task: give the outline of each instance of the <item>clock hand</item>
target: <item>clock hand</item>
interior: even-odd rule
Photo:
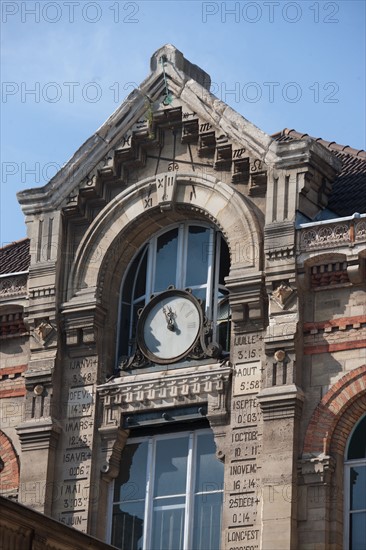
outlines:
[[[168,306],[168,308],[163,307],[163,312],[166,318],[168,331],[169,330],[172,331],[175,331],[175,326],[174,319],[175,315],[170,306]]]

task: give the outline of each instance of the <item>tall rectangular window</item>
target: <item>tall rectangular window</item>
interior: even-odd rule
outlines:
[[[220,550],[222,496],[223,494],[223,464],[216,459],[213,435],[210,430],[197,430],[130,440],[123,451],[119,477],[115,480],[111,543],[121,549],[138,550],[206,550]]]

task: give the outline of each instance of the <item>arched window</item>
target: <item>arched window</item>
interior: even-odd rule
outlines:
[[[121,297],[120,331],[118,357],[126,357],[134,352],[138,312],[153,296],[172,286],[178,289],[190,288],[195,296],[201,300],[206,317],[212,322],[213,340],[218,341],[227,351],[229,347],[229,315],[228,292],[225,287],[224,279],[229,274],[230,260],[228,247],[222,235],[215,227],[205,223],[184,222],[169,227],[155,235],[144,245],[133,259],[122,284]]]
[[[366,414],[356,425],[350,437],[347,448],[345,465],[345,550],[365,550],[366,546]]]

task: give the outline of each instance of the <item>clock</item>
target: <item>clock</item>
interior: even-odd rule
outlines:
[[[137,324],[137,342],[144,356],[154,363],[165,364],[177,362],[187,356],[195,346],[199,339],[203,322],[203,315],[200,303],[190,292],[176,289],[170,289],[155,296],[145,307],[142,311]]]

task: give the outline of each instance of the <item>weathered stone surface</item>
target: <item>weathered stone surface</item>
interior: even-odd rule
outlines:
[[[151,56],[151,73],[45,187],[22,192],[17,196],[27,217],[31,262],[28,275],[9,274],[0,280],[1,336],[3,343],[0,368],[1,428],[20,458],[19,500],[69,525],[105,540],[110,529],[111,483],[118,476],[121,457],[134,428],[132,420],[138,417],[146,433],[154,433],[169,422],[192,428],[204,419],[214,433],[217,459],[224,463],[224,493],[221,550],[342,549],[342,496],[335,505],[330,495],[336,489],[343,496],[343,457],[336,442],[347,437],[364,410],[358,404],[366,390],[361,374],[351,385],[350,379],[365,362],[365,216],[311,223],[326,206],[341,164],[331,151],[308,137],[277,142],[210,93],[210,75],[190,62],[173,45],[165,45]],[[189,222],[220,231],[229,248],[230,268],[224,282],[231,314],[231,351],[220,352],[211,341],[211,356],[198,349],[210,334],[210,322],[204,321],[194,349],[178,363],[149,365],[138,346],[130,357],[119,357],[118,343],[121,331],[121,308],[130,303],[120,296],[129,269],[149,239],[168,228]],[[194,266],[208,253],[220,267],[215,250],[210,248],[187,260]],[[354,416],[341,422],[350,395]],[[118,370],[131,359],[135,371]],[[24,538],[30,536],[26,516]]]

